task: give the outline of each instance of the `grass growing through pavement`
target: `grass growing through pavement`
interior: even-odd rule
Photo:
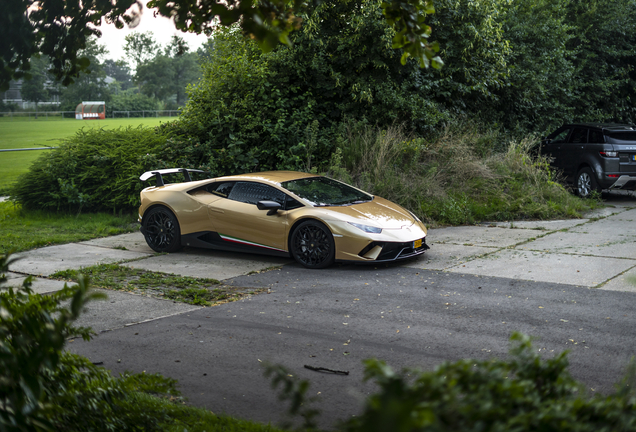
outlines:
[[[0,253],[6,253],[12,250],[17,252],[45,246],[75,242],[130,232],[139,229],[134,215],[117,215],[105,213],[69,214],[52,213],[41,211],[22,211],[21,207],[11,202],[0,202]]]
[[[251,289],[247,292],[242,288],[224,285],[216,279],[195,278],[149,271],[113,264],[103,264],[76,270],[70,270],[60,271],[51,275],[50,278],[72,281],[77,281],[80,274],[88,276],[92,286],[170,299],[194,305],[207,306],[234,301],[258,291]]]
[[[110,129],[131,126],[135,127],[140,125],[149,126],[156,126],[175,119],[173,117],[119,119],[91,120],[80,121],[72,119],[56,120],[41,117],[37,120],[17,117],[12,120],[8,117],[0,118],[0,149],[43,147],[51,146],[55,147],[59,145],[60,140],[71,136],[81,129],[105,128]],[[7,187],[14,183],[20,175],[28,171],[29,167],[40,154],[52,151],[50,150],[35,151],[0,152],[0,196],[6,191]]]

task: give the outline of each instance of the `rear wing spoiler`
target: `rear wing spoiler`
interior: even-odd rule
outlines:
[[[145,181],[149,179],[154,176],[156,177],[156,187],[164,186],[164,183],[162,175],[167,174],[181,173],[185,176],[185,181],[188,182],[193,181],[188,173],[193,172],[205,173],[207,171],[198,170],[194,169],[174,168],[164,169],[149,171],[142,174],[139,178],[141,181]]]

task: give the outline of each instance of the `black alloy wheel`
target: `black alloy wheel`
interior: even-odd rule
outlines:
[[[577,195],[583,198],[589,198],[594,190],[600,194],[601,190],[598,185],[593,173],[590,168],[582,168],[577,175],[575,188]]]
[[[293,231],[291,242],[291,249],[294,259],[306,268],[315,269],[325,268],[334,262],[335,254],[335,246],[332,233],[325,225],[317,221],[311,220],[302,223]]]
[[[176,252],[181,248],[180,227],[176,217],[167,207],[159,206],[151,209],[143,219],[144,236],[148,245],[156,252]]]

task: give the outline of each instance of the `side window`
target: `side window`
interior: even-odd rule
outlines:
[[[589,143],[603,143],[605,142],[603,134],[601,131],[591,130],[590,129],[589,136]]]
[[[564,130],[557,132],[555,136],[551,138],[551,143],[562,143],[566,142],[567,137],[571,129],[569,128],[564,129]]]
[[[587,143],[587,135],[588,129],[584,128],[575,128],[570,136],[569,141],[567,142],[576,144],[583,143]]]
[[[233,200],[255,205],[258,201],[265,200],[274,201],[280,203],[283,207],[285,204],[286,194],[273,187],[263,184],[255,182],[237,182],[229,194],[228,198]]]
[[[305,206],[304,205],[295,199],[287,195],[286,194],[285,210],[292,210],[298,208]]]
[[[216,182],[211,184],[207,187],[207,191],[213,194],[226,198],[229,196],[236,182]]]

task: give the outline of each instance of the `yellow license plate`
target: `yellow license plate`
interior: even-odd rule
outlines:
[[[417,239],[419,240],[414,241],[414,249],[420,248],[422,245],[422,239]]]

